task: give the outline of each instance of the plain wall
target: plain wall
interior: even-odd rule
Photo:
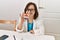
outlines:
[[[0,0],[0,19],[4,19],[13,20],[18,19],[19,14],[24,12],[24,9],[27,3],[33,0],[28,0],[30,1],[26,0]],[[38,1],[36,0],[32,1],[35,2],[38,6]]]

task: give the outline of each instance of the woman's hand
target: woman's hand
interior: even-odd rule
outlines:
[[[30,33],[34,34],[34,30],[31,30]]]
[[[22,14],[20,14],[22,24],[24,21],[24,13]]]
[[[22,28],[23,23],[24,21],[24,17],[25,13],[21,14],[20,13],[20,18],[21,18],[20,22],[18,26],[18,29],[21,30]]]

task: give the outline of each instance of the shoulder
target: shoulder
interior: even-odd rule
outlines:
[[[43,23],[44,20],[40,19],[38,20],[34,20],[35,23]]]
[[[40,26],[44,24],[43,21],[45,20],[40,19],[38,20],[34,20],[35,25]]]

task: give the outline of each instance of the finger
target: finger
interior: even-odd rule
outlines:
[[[23,15],[26,16],[26,14]]]
[[[33,34],[35,33],[33,32],[29,32]]]
[[[24,14],[26,13],[22,13],[22,16],[26,15]]]

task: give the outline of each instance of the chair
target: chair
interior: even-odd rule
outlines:
[[[15,30],[16,26],[16,20],[0,20],[0,24],[13,24],[14,25],[14,29],[12,30],[17,31]]]

